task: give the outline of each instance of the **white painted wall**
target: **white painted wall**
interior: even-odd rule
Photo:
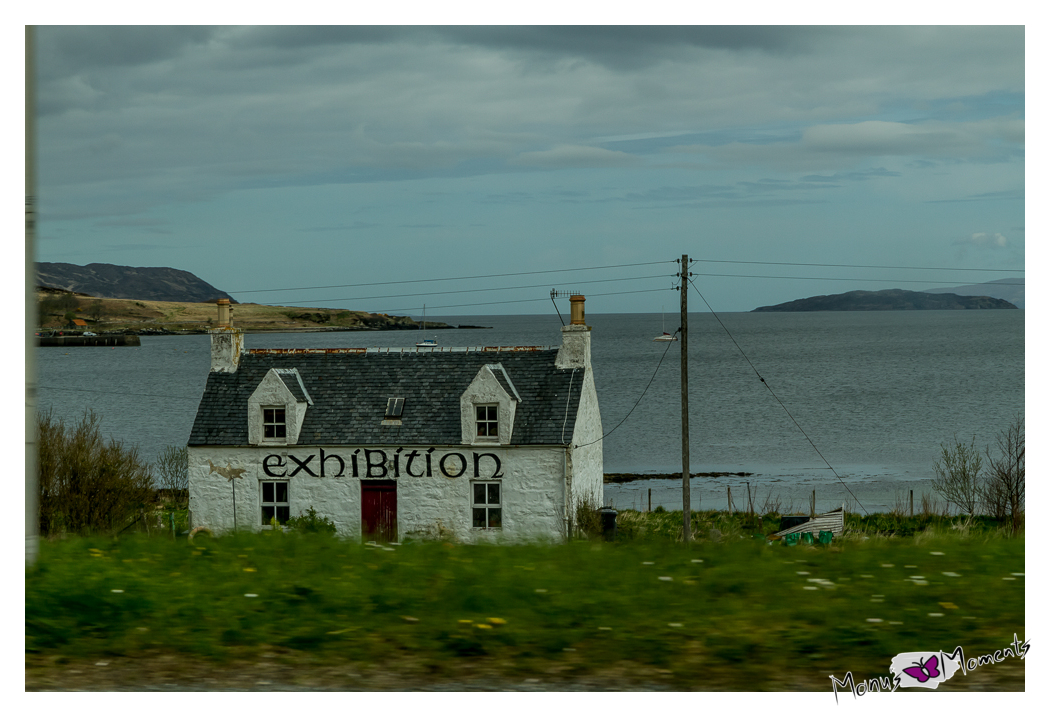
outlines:
[[[486,446],[437,447],[431,455],[431,477],[425,476],[423,452],[413,459],[412,472],[423,477],[407,476],[407,455],[414,447],[405,447],[400,453],[397,500],[399,537],[450,537],[465,543],[494,541],[563,540],[565,508],[564,448],[560,447],[508,447]],[[398,446],[340,447],[334,446],[250,446],[242,447],[189,447],[190,508],[194,527],[203,526],[217,533],[233,530],[233,482],[236,486],[237,526],[241,529],[261,530],[260,481],[288,479],[290,512],[295,517],[311,507],[334,522],[340,535],[356,537],[361,535],[361,479],[368,471],[363,451],[385,450],[388,460],[384,470],[375,465],[370,469],[374,478],[393,479],[393,457]],[[479,459],[479,479],[498,480],[502,483],[502,530],[472,529],[470,484],[473,479],[473,454],[493,453],[500,459],[502,478],[490,477],[496,463],[489,457]],[[460,477],[451,478],[441,472],[440,458],[457,452],[467,458],[467,469]],[[317,476],[309,476],[301,468],[295,476],[276,477],[265,474],[264,459],[268,456],[282,456],[269,461],[270,472],[290,474],[297,466],[287,456],[292,455],[302,461],[314,454],[308,465]],[[444,461],[449,473],[459,473],[458,457]],[[358,449],[358,478],[352,478],[352,454]],[[339,463],[330,456],[339,456],[345,465],[343,477],[334,477]],[[326,454],[326,477],[320,477],[320,450]],[[378,462],[379,454],[372,452],[373,463]],[[276,466],[283,459],[284,467]]]
[[[591,504],[596,508],[604,505],[603,475],[604,471],[603,456],[603,431],[593,374],[589,367],[585,370],[581,370],[583,385],[578,413],[572,440],[573,448],[570,453],[571,497],[571,517],[574,516],[575,506],[580,500]]]

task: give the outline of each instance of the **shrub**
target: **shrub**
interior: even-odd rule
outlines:
[[[301,533],[308,533],[332,535],[336,534],[336,527],[333,521],[322,515],[319,515],[312,506],[303,514],[289,518],[285,525]]]
[[[103,442],[99,427],[100,419],[94,412],[88,412],[73,426],[69,428],[49,413],[38,415],[40,535],[45,536],[64,531],[79,533],[108,532],[121,531],[142,514],[152,499],[152,478],[149,465],[141,462],[135,448],[126,448],[118,441]]]
[[[975,436],[969,445],[959,442],[957,438],[950,444],[941,444],[941,455],[934,465],[935,478],[933,482],[933,488],[941,497],[957,506],[968,515],[974,515],[980,504],[982,497],[982,483],[981,478],[982,460],[980,450],[975,446]]]
[[[167,446],[158,455],[155,467],[158,488],[168,492],[172,501],[181,506],[188,502],[188,449],[184,446]]]
[[[41,317],[49,315],[56,315],[61,316],[69,312],[79,309],[79,300],[71,293],[48,294],[42,298],[39,303],[39,314]]]
[[[575,504],[573,529],[569,533],[582,538],[594,538],[602,536],[602,526],[598,503],[594,496],[586,496],[578,499]]]
[[[984,499],[989,512],[1002,521],[1008,518],[1015,533],[1023,526],[1025,492],[1025,436],[1024,417],[1019,415],[1008,427],[997,435],[996,440],[999,455],[993,456],[990,449],[986,449],[988,465],[984,488]]]

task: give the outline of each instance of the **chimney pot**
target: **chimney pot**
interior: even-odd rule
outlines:
[[[218,309],[218,327],[228,327],[232,326],[231,309],[230,303],[228,299],[220,299],[217,301]]]
[[[586,325],[584,309],[585,297],[579,294],[570,296],[571,320],[571,325]]]

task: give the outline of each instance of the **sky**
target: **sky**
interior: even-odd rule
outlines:
[[[924,289],[1025,276],[1025,28],[1020,26],[562,26],[324,26],[310,27],[44,26],[37,34],[38,261],[172,267],[189,271],[243,302],[352,309],[435,316],[549,313],[551,289],[583,292],[589,313],[676,311],[676,260],[688,253],[694,282],[713,310],[728,312],[854,289]]]

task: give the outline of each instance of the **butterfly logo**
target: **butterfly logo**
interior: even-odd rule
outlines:
[[[921,658],[912,666],[902,668],[906,674],[922,683],[926,682],[931,678],[935,678],[940,676],[938,669],[938,657],[936,654],[931,656],[924,663]]]

